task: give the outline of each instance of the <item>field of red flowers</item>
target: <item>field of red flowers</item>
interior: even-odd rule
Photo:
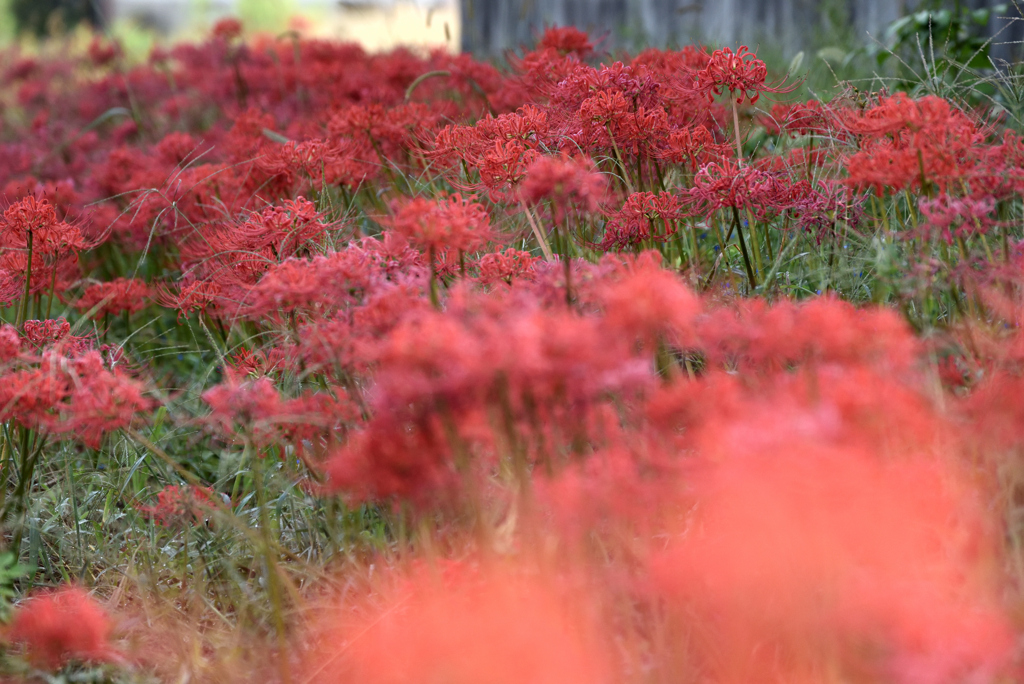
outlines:
[[[0,521],[0,675],[5,681],[521,684],[815,683],[990,684],[1021,679],[1024,619],[1024,142],[1006,112],[930,97],[844,87],[828,98],[794,101],[794,77],[774,77],[751,50],[689,48],[608,57],[577,29],[554,27],[502,69],[466,55],[382,53],[290,35],[245,39],[237,21],[221,21],[206,42],[155,51],[140,65],[99,37],[87,49],[0,53],[0,314]]]

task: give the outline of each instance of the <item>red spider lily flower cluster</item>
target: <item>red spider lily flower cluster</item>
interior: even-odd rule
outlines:
[[[605,199],[607,191],[607,180],[591,160],[544,156],[536,159],[526,170],[526,177],[519,187],[523,200],[533,205],[543,200],[550,200],[552,207],[552,217],[555,224],[560,224],[569,210],[576,209],[584,213],[594,213]]]
[[[796,184],[788,182],[786,177],[754,166],[737,164],[731,161],[724,161],[720,163],[709,163],[702,167],[694,177],[694,185],[690,192],[690,198],[695,212],[708,218],[725,209],[753,212],[755,216],[762,219],[790,208]]]
[[[460,251],[475,251],[486,243],[490,236],[490,218],[482,204],[457,194],[437,201],[417,198],[399,206],[389,222],[391,228],[425,251],[440,252],[445,249]]]
[[[899,92],[860,115],[850,115],[849,129],[863,136],[862,151],[853,154],[846,163],[850,174],[849,182],[860,188],[873,188],[878,195],[886,190],[895,191],[910,188],[926,191],[933,185],[944,190],[973,175],[973,170],[978,163],[986,133],[979,124],[941,98],[928,96],[916,101]]]
[[[335,441],[335,433],[354,419],[356,412],[341,388],[335,388],[333,394],[325,392],[310,392],[292,399],[282,399],[272,380],[266,376],[251,380],[239,380],[229,376],[229,380],[206,391],[201,397],[211,410],[208,420],[226,438],[240,437],[260,447],[278,444],[289,444],[301,453],[312,444],[321,445]]]
[[[191,524],[201,520],[213,510],[214,506],[212,497],[217,495],[209,488],[184,485],[169,485],[161,489],[157,494],[157,502],[151,506],[139,506],[137,510],[149,516],[158,524],[163,527],[173,527]]]
[[[0,393],[0,417],[47,434],[76,437],[92,447],[98,447],[104,434],[128,427],[137,415],[148,410],[151,405],[142,383],[129,375],[119,366],[109,366],[99,351],[93,349],[93,339],[71,335],[69,323],[63,319],[40,321],[27,321],[24,325],[24,341],[20,340],[14,328],[6,328],[6,351]]]
[[[806,135],[819,136],[825,136],[834,134],[832,116],[827,110],[827,106],[816,100],[810,100],[805,103],[788,104],[784,103],[775,103],[771,109],[770,116],[763,117],[762,121],[769,131],[776,134],[783,132],[793,137]]]
[[[942,98],[842,92],[831,101],[775,105],[770,116],[753,118],[733,105],[788,90],[750,50],[652,50],[607,61],[578,29],[552,28],[506,68],[442,52],[369,54],[355,46],[288,36],[246,39],[239,23],[228,21],[203,43],[178,45],[134,66],[104,42],[82,55],[7,60],[0,78],[15,103],[0,128],[0,185],[8,199],[0,232],[0,408],[6,462],[18,464],[28,443],[44,464],[59,440],[79,440],[105,459],[111,431],[139,439],[154,408],[153,433],[174,422],[160,447],[202,452],[207,475],[245,464],[313,499],[337,496],[380,518],[401,540],[401,564],[425,556],[429,569],[382,568],[357,601],[346,595],[314,622],[320,631],[288,655],[308,679],[382,681],[805,681],[988,682],[1012,677],[1018,619],[1016,525],[1014,475],[1024,437],[1020,206],[1024,188],[1024,141]],[[80,600],[40,597],[14,632],[49,662],[103,657],[108,632]],[[141,512],[163,526],[187,529],[204,518],[220,493],[200,486],[167,486]],[[920,312],[943,311],[942,331],[923,338],[893,309],[842,300],[893,300],[918,329]],[[79,607],[92,636],[79,638],[49,623],[64,601]],[[740,119],[766,136],[756,150],[736,140]],[[914,298],[910,278],[939,282],[924,301]],[[240,476],[240,508],[253,506],[255,484]],[[913,272],[886,280],[897,254]],[[284,535],[261,546],[269,557],[290,542]],[[334,507],[317,505],[309,518],[319,525]],[[30,476],[22,483],[30,495],[48,485]],[[6,486],[25,471],[3,467]]]
[[[698,92],[712,102],[714,97],[727,91],[736,98],[737,103],[742,104],[745,99],[753,103],[757,101],[762,93],[783,93],[792,91],[793,86],[785,87],[782,82],[771,84],[767,82],[767,65],[745,46],[741,46],[735,53],[728,47],[714,51],[703,69],[697,72],[695,76]]]
[[[544,32],[539,41],[539,47],[546,49],[553,49],[564,54],[574,53],[581,57],[586,57],[592,52],[594,47],[590,40],[589,34],[574,27],[552,27]]]
[[[687,201],[676,194],[666,193],[659,194],[644,192],[632,194],[628,197],[622,207],[609,218],[601,247],[607,251],[630,249],[653,242],[669,240],[677,231],[679,220],[688,215],[689,209]]]
[[[10,302],[14,298],[14,290],[21,290],[30,295],[51,292],[58,287],[65,288],[73,281],[78,267],[77,256],[80,251],[94,246],[83,235],[79,228],[59,219],[55,208],[46,200],[30,195],[13,204],[6,209],[0,222],[0,271],[6,275],[7,289],[0,285],[0,297]]]
[[[768,681],[791,681],[826,657],[864,664],[863,644],[877,641],[897,650],[890,662],[874,664],[900,681],[953,681],[967,673],[988,678],[1005,666],[1012,632],[986,587],[990,578],[961,576],[975,550],[963,545],[938,522],[954,515],[958,526],[980,525],[977,509],[957,501],[962,495],[935,464],[914,460],[886,464],[852,453],[795,450],[780,458],[729,458],[700,476],[698,514],[692,533],[681,535],[674,547],[654,557],[653,577],[679,607],[706,615],[715,625],[714,645],[699,657],[725,681],[741,681],[747,672],[774,670]],[[841,635],[837,654],[816,643],[822,632]],[[761,639],[770,634],[770,656]]]
[[[145,282],[138,279],[119,278],[110,281],[96,283],[86,288],[75,304],[76,308],[81,312],[94,312],[94,315],[114,315],[124,312],[131,314],[146,308],[149,304],[148,300],[151,296],[151,289]]]
[[[44,667],[54,670],[72,660],[91,662],[120,662],[124,659],[110,645],[111,621],[103,607],[84,590],[75,586],[66,586],[55,590],[37,592],[19,605],[10,624],[5,631],[8,641],[25,646],[29,659]]]
[[[389,587],[383,605],[367,600],[335,600],[328,611],[320,611],[305,638],[307,645],[302,675],[324,681],[411,682],[424,678],[462,684],[486,680],[499,684],[525,681],[551,683],[612,682],[609,662],[591,616],[567,599],[567,586],[558,586],[513,567],[479,568],[467,563],[449,563],[439,575],[421,568]],[[405,646],[404,658],[394,659],[392,652],[395,642]]]
[[[997,203],[992,197],[974,198],[970,197],[958,198],[943,194],[933,199],[924,199],[919,202],[919,208],[922,216],[932,228],[936,229],[944,240],[951,244],[954,238],[974,234],[984,234],[994,226],[993,214]]]
[[[534,266],[539,259],[526,252],[510,248],[500,252],[490,253],[483,256],[477,262],[478,275],[477,280],[484,285],[491,285],[501,280],[511,285],[514,280],[520,278],[531,278]]]

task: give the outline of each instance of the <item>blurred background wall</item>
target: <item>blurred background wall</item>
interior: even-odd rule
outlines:
[[[951,0],[947,2],[928,2],[924,0],[522,0],[518,2],[503,0],[462,0],[462,49],[479,54],[495,54],[531,41],[545,25],[574,25],[607,37],[601,47],[636,49],[644,45],[667,46],[701,42],[712,45],[769,44],[790,55],[806,49],[846,41],[862,44],[873,38],[883,41],[886,28],[901,16],[922,6],[995,7],[1007,0]],[[1000,45],[992,55],[1007,58],[1024,36],[1024,23],[1004,18],[992,18],[989,31]],[[1006,15],[1020,16],[1020,10],[1009,1]]]
[[[371,50],[385,49],[401,44],[408,44],[434,47],[441,45],[457,51],[460,45],[458,0],[123,0],[102,0],[108,4],[107,12],[111,21],[131,21],[170,36],[182,35],[197,26],[206,26],[224,16],[240,16],[256,29],[277,32],[288,30],[293,17],[299,17],[305,33],[358,42]]]
[[[293,27],[294,17],[301,16],[303,30],[314,35],[355,41],[374,51],[404,44],[468,51],[481,56],[500,56],[508,50],[531,44],[547,25],[575,25],[602,39],[599,48],[636,50],[648,46],[672,47],[698,42],[710,45],[748,45],[790,56],[800,51],[835,46],[862,46],[874,40],[885,42],[886,27],[906,13],[927,6],[983,8],[1008,3],[1008,11],[994,13],[988,21],[987,33],[995,37],[992,56],[998,59],[1020,59],[1024,42],[1024,23],[1017,5],[1024,0],[0,0],[13,10],[23,28],[42,35],[53,22],[53,8],[59,7],[60,24],[84,20],[109,26],[122,22],[147,27],[166,37],[187,37],[204,31],[218,18],[229,15],[240,16],[251,29],[281,33]]]
[[[240,17],[249,30],[278,33],[301,27],[305,34],[360,43],[369,50],[387,49],[399,45],[411,45],[459,51],[461,43],[458,0],[0,0],[0,37],[7,40],[19,35],[56,35],[84,22],[103,29],[113,29],[123,39],[126,32],[137,39],[138,28],[164,39],[198,38],[215,22],[226,16]]]

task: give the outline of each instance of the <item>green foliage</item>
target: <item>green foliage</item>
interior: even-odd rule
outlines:
[[[294,13],[293,4],[288,0],[240,0],[237,4],[237,11],[240,18],[249,30],[274,32],[279,33],[287,29],[288,20]]]
[[[0,553],[0,620],[6,621],[9,616],[11,608],[11,600],[16,596],[15,587],[16,582],[30,573],[34,569],[29,565],[20,563],[15,553],[8,551]]]
[[[90,0],[8,0],[19,33],[28,33],[38,36],[42,36],[62,33],[84,22],[96,23],[97,19],[94,3]]]
[[[938,0],[931,0],[921,9],[898,19],[887,28],[886,36],[890,43],[888,49],[875,50],[875,58],[878,65],[883,66],[894,56],[900,61],[899,78],[893,89],[912,90],[920,79],[910,66],[919,60],[926,68],[929,78],[934,80],[955,81],[964,69],[991,69],[992,65],[990,55],[992,41],[987,32],[993,17],[1004,14],[1009,10],[1006,3],[989,8],[973,9],[963,6],[958,0],[953,8],[943,8]]]

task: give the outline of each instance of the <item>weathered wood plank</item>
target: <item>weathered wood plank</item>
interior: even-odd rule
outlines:
[[[726,45],[771,43],[792,54],[810,45],[812,36],[830,20],[849,28],[866,43],[873,36],[882,41],[886,26],[917,5],[918,0],[519,0],[462,0],[462,27],[463,49],[477,54],[494,55],[532,43],[546,25],[573,25],[590,30],[595,35],[607,35],[601,47],[634,49],[643,45],[674,46],[697,42]],[[1018,44],[1024,37],[1022,22],[997,19],[989,27],[999,44],[993,54],[1006,58],[1021,52]],[[996,5],[1001,0],[963,0],[964,4],[976,8]]]

